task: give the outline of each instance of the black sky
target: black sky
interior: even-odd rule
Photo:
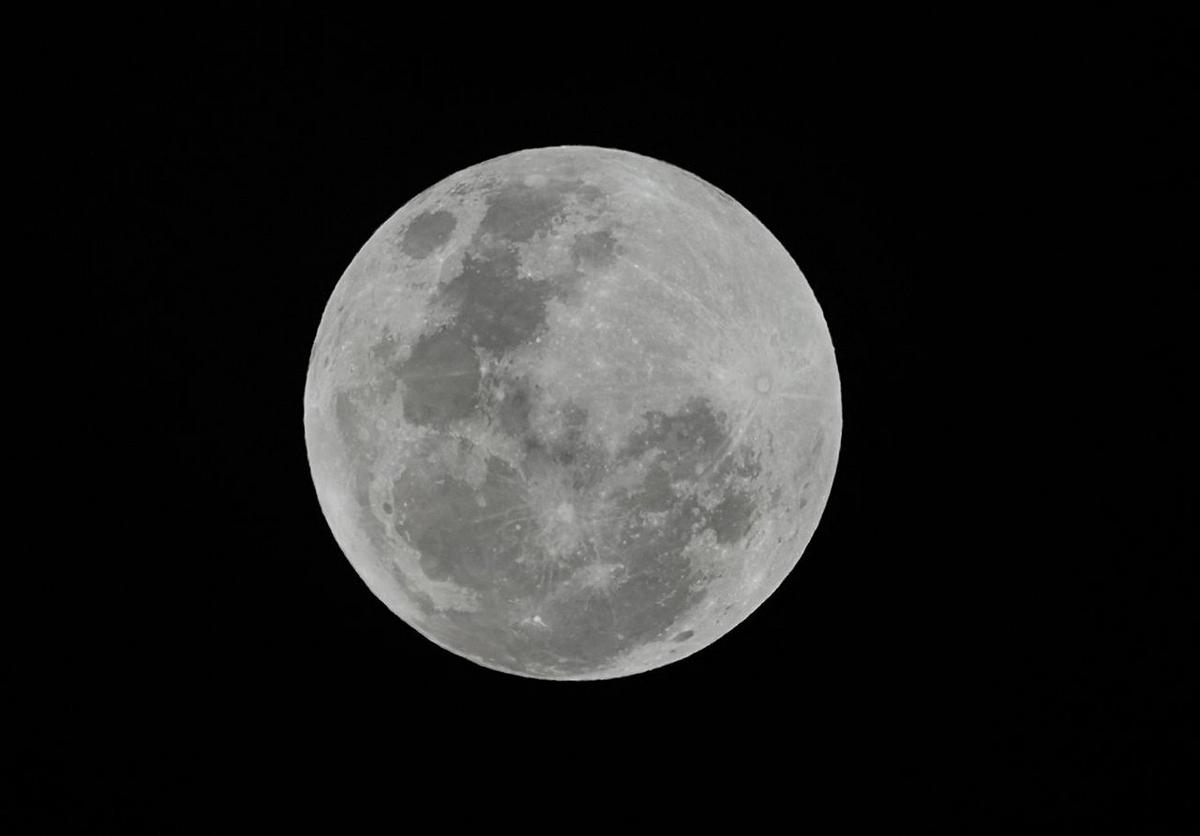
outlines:
[[[1195,61],[1173,21],[1082,21],[1061,31],[980,21],[881,21],[758,41],[731,31],[710,44],[625,36],[605,44],[529,37],[472,49],[399,43],[383,32],[291,17],[267,25],[157,26],[171,37],[117,40],[78,65],[80,159],[99,180],[81,208],[93,220],[97,346],[106,374],[86,373],[82,396],[97,407],[93,499],[79,522],[95,544],[71,576],[70,608],[27,654],[34,735],[21,778],[49,830],[80,816],[98,831],[149,828],[163,815],[211,815],[229,797],[267,817],[256,781],[289,798],[291,781],[327,770],[373,791],[450,799],[462,785],[509,786],[514,809],[566,770],[609,799],[660,791],[788,801],[815,780],[863,803],[874,797],[1004,833],[1030,812],[1052,832],[1105,818],[1118,803],[1148,804],[1179,787],[1175,759],[1191,757],[1185,734],[1158,735],[1152,721],[1183,704],[1190,611],[1181,601],[1181,541],[1164,532],[1186,515],[1182,494],[1138,492],[1168,460],[1174,436],[1154,418],[1183,404],[1182,385],[1145,377],[1182,351],[1182,333],[1169,324],[1185,272],[1175,254],[1187,226],[1175,209],[1196,182],[1186,137],[1196,102]],[[566,143],[618,147],[671,162],[719,186],[758,216],[796,259],[821,303],[836,347],[846,414],[841,457],[829,504],[804,557],[779,591],[733,633],[684,662],[626,680],[578,685],[521,680],[473,666],[416,635],[369,593],[338,549],[319,510],[306,465],[301,405],[308,352],[329,292],[363,241],[407,199],[454,171],[513,150]],[[1135,338],[1128,320],[1165,322]]]

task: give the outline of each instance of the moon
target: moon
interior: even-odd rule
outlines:
[[[377,229],[350,263],[328,300],[310,355],[304,397],[304,426],[309,465],[320,506],[339,547],[373,593],[406,623],[440,647],[487,668],[542,680],[590,680],[638,674],[683,659],[732,630],[782,584],[809,542],[829,496],[842,436],[840,385],[829,329],[807,280],[780,242],[745,208],[716,187],[673,165],[633,153],[593,147],[553,147],[511,153],[453,174],[412,199]]]

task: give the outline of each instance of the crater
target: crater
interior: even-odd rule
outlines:
[[[673,637],[672,641],[677,642],[685,641],[690,638],[694,635],[694,631],[690,630],[686,630]]]

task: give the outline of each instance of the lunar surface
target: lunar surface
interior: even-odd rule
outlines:
[[[601,679],[643,672],[683,658],[727,633],[775,591],[803,553],[824,507],[835,469],[841,436],[840,390],[832,342],[820,308],[799,268],[772,234],[729,195],[677,167],[636,154],[586,146],[516,152],[455,173],[410,201],[382,225],[358,252],[329,298],[310,356],[303,407],[308,458],[320,505],[339,546],[368,586],[398,616],[437,645],[488,668],[524,676],[560,680]]]

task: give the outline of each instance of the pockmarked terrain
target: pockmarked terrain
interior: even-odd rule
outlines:
[[[338,544],[372,591],[409,625],[444,648],[492,669],[547,679],[597,679],[637,673],[680,659],[716,640],[748,615],[779,586],[808,544],[830,491],[841,435],[840,389],[830,335],[812,290],[784,247],[748,211],[718,189],[674,166],[631,153],[584,146],[518,152],[460,171],[417,196],[380,227],[359,251],[332,293],[312,347],[304,399],[305,436],[318,499]]]

